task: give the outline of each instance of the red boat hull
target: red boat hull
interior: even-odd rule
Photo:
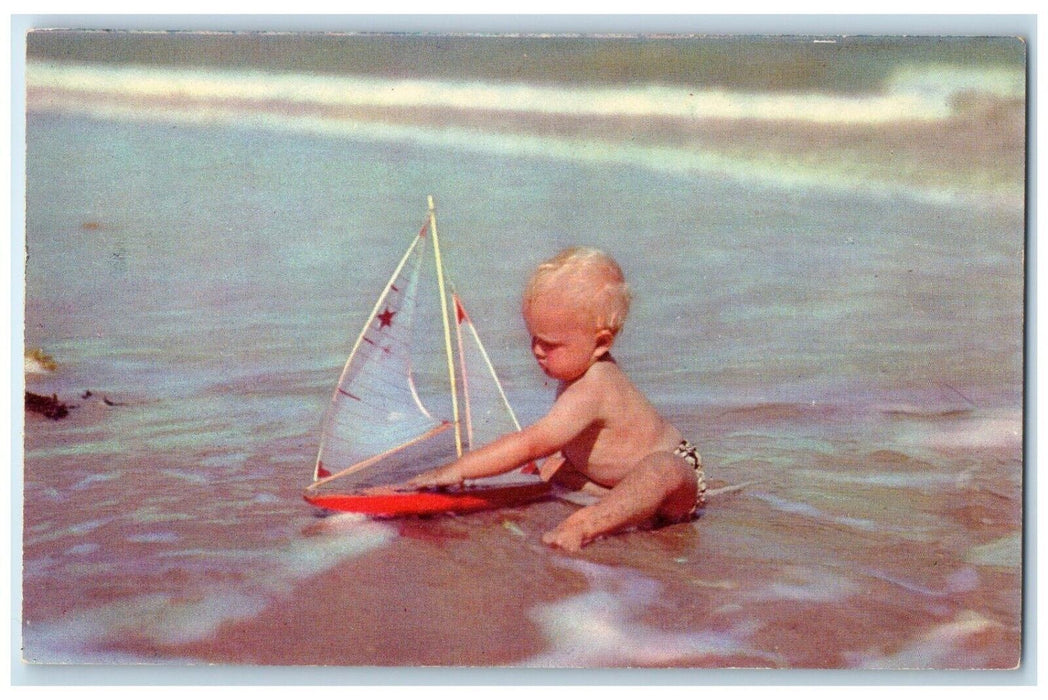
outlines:
[[[350,493],[304,493],[304,499],[312,505],[328,510],[363,514],[382,517],[392,517],[446,513],[463,513],[516,506],[540,499],[550,492],[549,483],[537,482],[532,484],[501,486],[478,486],[446,491],[400,491],[389,488],[378,488]]]

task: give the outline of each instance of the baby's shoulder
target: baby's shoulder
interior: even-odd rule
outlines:
[[[628,377],[616,361],[607,355],[605,358],[593,363],[585,375],[591,377],[594,381],[613,382],[629,382]]]
[[[610,385],[616,381],[613,371],[603,363],[598,362],[591,366],[580,376],[569,382],[562,383],[558,390],[558,398],[565,396],[596,395],[606,390]]]
[[[630,390],[633,385],[627,376],[614,361],[601,361],[593,364],[585,374],[574,384],[580,392],[590,393],[603,398],[615,397],[622,392]]]

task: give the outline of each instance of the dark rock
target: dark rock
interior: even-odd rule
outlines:
[[[68,416],[70,406],[58,400],[56,393],[49,397],[25,391],[25,407],[27,411],[39,413],[52,420],[58,420]]]

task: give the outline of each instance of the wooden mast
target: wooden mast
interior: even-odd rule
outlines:
[[[436,270],[440,296],[446,353],[451,391],[453,420],[457,455],[461,458],[463,451],[461,429],[459,415],[457,382],[453,357],[450,322],[448,311],[447,295],[436,222],[434,201],[432,195],[428,195],[428,205],[430,228],[433,239]]]

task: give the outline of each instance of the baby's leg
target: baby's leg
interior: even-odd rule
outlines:
[[[647,522],[655,516],[674,522],[687,518],[692,511],[697,494],[697,480],[693,469],[681,459],[669,452],[659,452],[646,457],[598,503],[579,510],[542,538],[544,542],[573,552],[597,536]]]

